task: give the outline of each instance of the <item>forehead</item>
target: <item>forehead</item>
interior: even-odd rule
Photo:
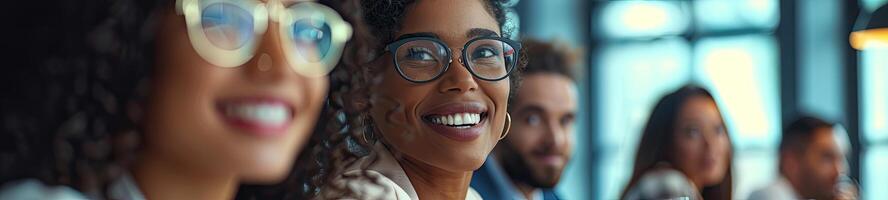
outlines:
[[[564,76],[552,73],[539,73],[535,74],[529,74],[524,77],[515,101],[518,110],[523,106],[534,105],[542,107],[544,109],[552,109],[552,111],[575,111],[577,108],[578,97],[576,85],[572,80]]]
[[[445,42],[466,42],[468,31],[479,28],[491,30],[500,35],[500,28],[493,16],[488,12],[484,3],[480,0],[459,0],[455,1],[445,0],[419,0],[407,7],[407,11],[403,17],[400,29],[395,35],[395,37],[405,34],[424,32],[428,32],[436,34]]]
[[[813,134],[810,140],[811,147],[827,148],[832,149],[838,149],[838,146],[833,136],[833,128],[823,127],[825,128],[819,128],[815,129]]]
[[[681,107],[679,115],[679,119],[689,120],[712,121],[721,121],[720,114],[717,106],[715,102],[710,98],[699,95],[694,96],[690,97],[685,101]]]

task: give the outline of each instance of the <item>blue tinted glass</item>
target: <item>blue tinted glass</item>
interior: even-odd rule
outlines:
[[[201,19],[203,30],[209,41],[214,45],[220,48],[231,50],[240,48],[254,37],[253,30],[253,22],[252,15],[244,9],[232,4],[224,3],[217,3],[208,6],[202,10]]]
[[[291,36],[297,52],[299,52],[302,57],[310,61],[319,61],[326,57],[331,47],[332,33],[329,24],[322,20],[304,19],[295,22],[292,26]]]

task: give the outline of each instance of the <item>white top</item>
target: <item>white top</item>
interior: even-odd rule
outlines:
[[[802,199],[795,191],[790,183],[785,178],[781,176],[781,177],[766,187],[757,190],[752,193],[748,199],[771,200],[783,200]]]
[[[702,199],[699,194],[694,183],[689,180],[683,172],[669,168],[662,168],[645,172],[638,181],[627,193],[625,199],[635,200],[636,199]]]
[[[339,184],[345,184],[346,188],[359,196],[358,199],[377,199],[418,200],[419,198],[408,177],[401,166],[388,150],[380,144],[373,146],[377,156],[376,161],[369,166],[365,170],[361,170],[359,166],[364,166],[372,160],[369,156],[361,159],[343,173],[343,176],[355,176],[360,178],[355,178],[345,179],[340,177],[335,181]],[[475,190],[469,187],[465,199],[468,200],[480,200],[483,198]],[[361,176],[362,171],[375,180],[369,180]]]
[[[52,186],[46,185],[35,179],[27,179],[19,181],[12,182],[4,186],[0,191],[0,199],[33,199],[56,200],[74,200],[104,198],[102,197],[95,197],[89,198],[78,191],[66,186]],[[112,183],[109,194],[111,199],[132,200],[144,200],[144,197],[128,173]]]

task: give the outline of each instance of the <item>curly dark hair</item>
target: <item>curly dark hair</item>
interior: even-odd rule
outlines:
[[[4,69],[0,121],[0,185],[24,178],[36,178],[49,185],[67,185],[92,198],[108,197],[110,184],[126,172],[126,168],[136,157],[135,152],[140,148],[141,130],[137,123],[143,111],[139,109],[147,94],[155,64],[155,33],[160,14],[172,11],[174,1],[102,0],[85,2],[77,0],[59,0],[54,2],[34,2],[20,1],[13,4],[11,12],[23,12],[18,16],[30,16],[14,22],[14,41],[10,46],[20,53],[12,63],[13,68]],[[312,196],[328,175],[338,170],[339,165],[330,165],[332,158],[348,159],[351,154],[328,150],[350,145],[348,138],[353,131],[340,131],[346,126],[338,113],[352,113],[342,101],[328,101],[318,120],[319,125],[301,152],[293,171],[283,183],[273,186],[242,186],[237,198],[260,198],[272,195],[284,198],[303,198]],[[346,46],[343,57],[330,77],[332,92],[346,88],[352,81],[347,70],[365,58],[361,41],[372,41],[365,38],[368,33],[362,24],[358,1],[319,0],[337,11],[355,28],[352,39]],[[35,10],[41,10],[40,15],[30,14]]]

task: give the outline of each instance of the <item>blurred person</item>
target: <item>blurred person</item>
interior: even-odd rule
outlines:
[[[478,190],[484,199],[519,199],[538,200],[559,199],[553,188],[559,181],[564,169],[571,157],[573,145],[573,133],[576,114],[578,107],[578,93],[574,67],[575,59],[569,49],[555,44],[525,38],[522,43],[526,48],[528,63],[522,75],[522,84],[508,108],[514,119],[508,136],[497,145],[482,167],[472,177],[472,187]]]
[[[291,179],[309,180],[303,177],[293,177],[293,166],[310,166],[317,162],[309,160],[296,161],[298,155],[315,151],[301,151],[310,139],[327,137],[312,132],[325,101],[328,85],[327,73],[336,66],[355,62],[339,62],[342,53],[348,61],[359,47],[345,43],[359,27],[350,26],[360,19],[357,1],[225,0],[185,0],[143,1],[139,0],[79,1],[64,0],[35,4],[47,17],[35,15],[35,26],[25,29],[35,41],[21,41],[26,65],[16,69],[20,76],[16,99],[3,107],[2,137],[14,145],[3,147],[0,162],[1,199],[230,199],[235,197],[240,183],[271,184]],[[301,187],[290,187],[290,196],[311,196]]]
[[[369,91],[364,103],[368,104],[365,117],[361,118],[366,126],[366,133],[359,141],[373,146],[355,169],[342,174],[336,185],[349,188],[355,195],[321,191],[325,199],[341,198],[360,199],[480,199],[479,194],[469,186],[473,171],[479,168],[498,141],[507,135],[511,122],[507,109],[510,95],[518,80],[515,73],[519,68],[520,43],[508,39],[513,32],[505,27],[505,1],[493,0],[463,1],[430,0],[422,1],[396,0],[386,1],[367,0],[362,2],[365,20],[380,43],[377,57],[363,67],[366,88],[352,88],[356,90],[365,89]],[[369,178],[353,178],[361,174],[369,174]]]
[[[636,155],[633,173],[620,199],[666,199],[677,198],[700,199],[732,199],[732,146],[723,118],[711,93],[705,89],[695,86],[685,86],[661,98],[656,105],[645,127]]]
[[[834,124],[818,118],[809,116],[804,116],[793,121],[784,129],[779,147],[779,170],[780,178],[773,183],[752,193],[749,199],[822,199],[831,200],[837,198],[837,189],[844,156],[834,136]]]

